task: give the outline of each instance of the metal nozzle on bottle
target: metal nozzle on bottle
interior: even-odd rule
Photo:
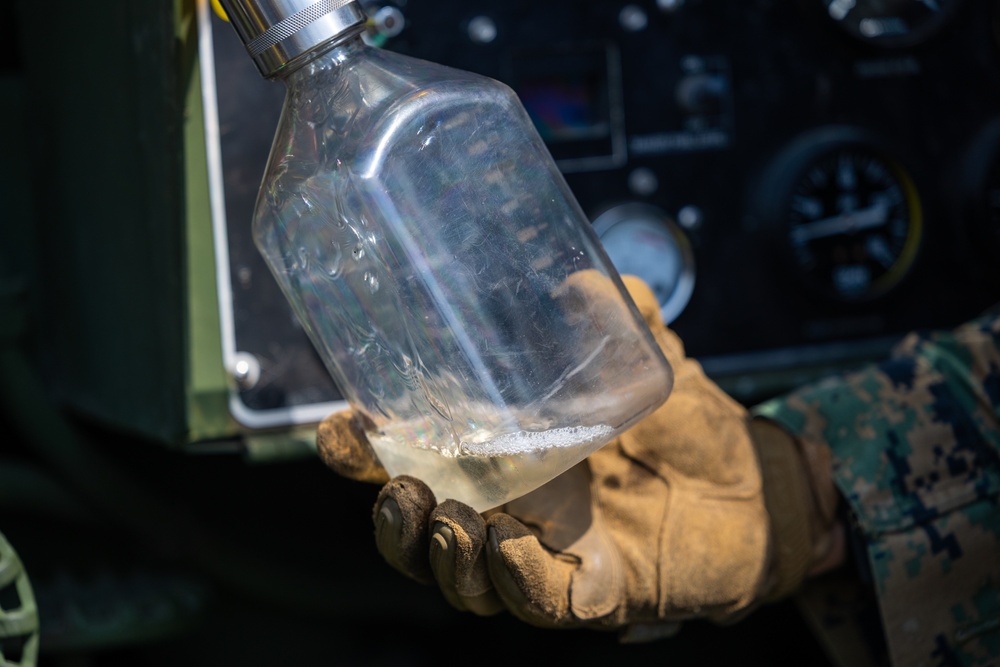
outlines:
[[[367,17],[357,0],[221,0],[221,4],[262,76],[270,78],[313,53],[319,51],[318,47],[355,33],[363,28]]]

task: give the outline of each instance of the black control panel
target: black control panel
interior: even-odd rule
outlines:
[[[487,75],[507,83],[518,93],[619,270],[645,277],[660,298],[665,317],[706,369],[733,394],[749,402],[830,369],[881,356],[898,337],[913,329],[952,327],[1000,299],[1000,3],[982,0],[890,1],[856,0],[651,0],[624,2],[443,0],[365,2],[371,20],[367,40],[374,45]],[[266,156],[267,140],[280,106],[281,86],[261,83],[230,29],[216,19],[216,64],[237,328],[238,347],[254,355],[309,345],[288,318],[249,316],[279,298],[276,290],[264,292],[247,240],[252,199]],[[312,400],[336,389],[296,389],[293,376],[270,378],[270,393],[247,389],[255,410],[297,396]]]

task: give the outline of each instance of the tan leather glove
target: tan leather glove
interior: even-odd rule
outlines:
[[[625,277],[627,287],[675,371],[674,392],[661,408],[585,461],[535,491],[483,516],[453,499],[438,504],[429,489],[417,479],[403,476],[390,480],[365,439],[363,426],[349,412],[332,415],[319,426],[318,446],[321,457],[334,471],[354,479],[384,484],[373,511],[378,549],[392,566],[416,580],[436,584],[453,607],[484,615],[506,610],[530,624],[543,627],[591,627],[623,630],[623,640],[642,640],[672,633],[680,620],[701,617],[724,623],[739,618],[760,603],[789,593],[829,551],[836,495],[822,451],[804,459],[797,443],[775,424],[751,420],[746,410],[707,379],[698,363],[685,357],[681,340],[661,322],[656,298],[641,280]]]

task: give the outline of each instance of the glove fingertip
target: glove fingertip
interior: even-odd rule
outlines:
[[[486,523],[488,527],[493,531],[499,544],[511,539],[529,536],[533,537],[531,530],[522,522],[509,514],[503,513],[498,513],[491,516]]]
[[[476,569],[478,559],[483,558],[482,553],[487,537],[485,520],[473,508],[460,502],[450,499],[437,506],[430,514],[428,523],[430,534],[432,569],[435,573],[435,577],[447,594],[458,585],[459,579],[467,576]],[[485,565],[481,564],[480,567],[485,577]],[[442,541],[442,535],[446,535],[448,539]],[[461,604],[453,603],[456,607],[462,608]]]
[[[539,585],[548,585],[552,560],[552,555],[541,543],[533,532],[523,523],[509,514],[501,513],[490,517],[486,524],[487,528],[487,543],[489,552],[491,571],[500,568],[506,573],[513,574],[519,588],[526,590],[540,590]]]
[[[377,548],[387,562],[403,574],[422,583],[431,583],[434,579],[428,561],[428,520],[436,502],[433,492],[420,480],[407,476],[399,476],[389,481],[381,490],[373,510],[373,522],[375,526]]]
[[[540,627],[571,627],[579,624],[570,611],[569,600],[570,574],[575,566],[557,561],[541,544],[528,527],[510,515],[498,513],[487,520],[487,560],[491,577],[497,593],[511,613],[528,623]]]
[[[443,502],[432,511],[430,519],[432,524],[436,522],[442,522],[453,528],[457,528],[466,533],[471,541],[478,544],[484,544],[486,537],[486,524],[482,516],[470,506],[452,499],[448,499]]]
[[[638,277],[631,275],[623,275],[622,280],[629,294],[647,325],[653,333],[657,341],[676,373],[678,365],[684,360],[685,354],[683,342],[667,325],[663,320],[659,301],[648,284]]]
[[[631,275],[622,275],[622,280],[629,294],[648,326],[662,326],[661,308],[658,300],[654,293],[647,283],[637,276]]]
[[[484,550],[487,537],[486,524],[482,516],[469,506],[450,498],[434,509],[430,517],[430,558],[431,568],[440,589],[448,602],[457,609],[485,616],[492,615],[503,610],[504,606],[496,594],[489,576]]]

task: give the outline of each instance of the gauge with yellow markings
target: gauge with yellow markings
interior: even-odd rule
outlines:
[[[921,241],[923,225],[920,199],[912,178],[900,163],[875,146],[848,133],[843,136],[817,135],[795,143],[790,154],[779,159],[773,171],[779,183],[772,182],[771,210],[790,261],[807,287],[846,303],[868,301],[888,294],[901,285],[913,267]]]

